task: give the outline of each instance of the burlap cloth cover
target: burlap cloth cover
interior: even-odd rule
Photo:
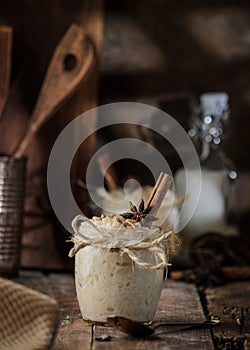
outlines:
[[[26,287],[18,284],[6,279],[0,278],[0,350],[39,350],[48,349],[54,335],[57,318],[57,303],[53,298]]]

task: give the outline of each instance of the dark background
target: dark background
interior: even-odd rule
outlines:
[[[102,6],[103,29],[102,44],[99,54],[99,66],[97,79],[84,85],[81,93],[73,97],[40,132],[34,139],[27,151],[29,161],[25,223],[22,264],[27,267],[32,267],[62,269],[67,267],[67,252],[70,246],[64,244],[66,236],[54,225],[55,221],[47,196],[46,183],[46,169],[49,152],[58,134],[67,123],[82,112],[98,104],[120,101],[137,101],[157,106],[176,118],[187,130],[188,120],[201,93],[209,91],[226,91],[230,96],[231,118],[224,145],[228,155],[233,161],[239,172],[239,180],[236,185],[233,208],[242,226],[242,231],[247,238],[250,207],[249,193],[250,189],[250,121],[250,5],[248,1],[214,1],[202,0],[176,1],[172,0],[102,1],[59,0],[49,1],[13,0],[0,3],[0,25],[12,25],[14,31],[11,88],[10,97],[3,117],[0,123],[0,153],[7,153],[13,150],[26,127],[54,47],[72,21],[80,22],[93,33],[96,25],[96,10]],[[81,174],[96,146],[113,138],[134,135],[135,130],[129,128],[113,128],[102,132],[95,140],[93,136],[83,151],[84,165],[79,167]],[[142,130],[136,130],[137,136],[146,140],[156,142],[174,170],[179,166],[178,160],[167,145],[161,143],[161,139]],[[130,168],[126,163],[120,163],[115,166],[120,181],[132,174]],[[133,166],[135,175],[142,179],[145,170],[139,166]]]

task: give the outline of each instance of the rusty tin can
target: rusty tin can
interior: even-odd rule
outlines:
[[[23,211],[25,194],[26,168],[27,158],[25,157],[18,159],[6,156],[0,156],[0,275],[5,276],[13,276],[17,275],[20,265],[21,242],[23,225]]]

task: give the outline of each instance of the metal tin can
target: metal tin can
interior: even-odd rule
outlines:
[[[13,276],[17,275],[19,269],[20,263],[21,241],[23,225],[23,210],[25,194],[26,166],[27,160],[26,156],[19,159],[6,156],[0,156],[0,275],[5,276]]]

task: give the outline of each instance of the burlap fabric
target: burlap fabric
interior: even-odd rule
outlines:
[[[15,283],[6,279],[0,278],[0,350],[41,350],[48,349],[55,331],[57,316],[57,303],[53,298],[26,287]]]

